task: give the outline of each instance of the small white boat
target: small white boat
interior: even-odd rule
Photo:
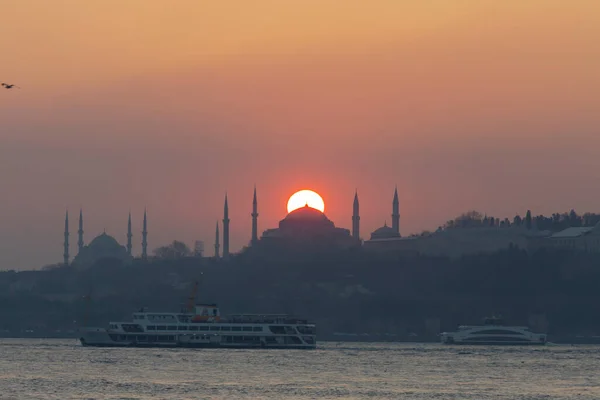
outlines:
[[[493,318],[485,318],[483,325],[467,325],[459,326],[458,330],[453,332],[444,332],[440,334],[441,342],[445,344],[485,345],[545,345],[547,340],[546,334],[534,333],[528,327],[520,326],[506,326],[501,318],[491,317]]]

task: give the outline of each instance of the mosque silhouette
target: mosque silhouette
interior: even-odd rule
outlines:
[[[356,191],[353,203],[352,230],[337,227],[323,212],[307,205],[296,209],[287,214],[285,218],[280,221],[278,227],[265,230],[259,239],[258,234],[258,208],[257,193],[255,187],[252,205],[252,228],[250,244],[250,248],[261,247],[266,249],[286,245],[319,245],[340,248],[349,248],[363,245],[360,236],[360,219],[358,194]],[[101,259],[114,259],[127,264],[133,260],[132,249],[132,233],[131,212],[128,217],[127,242],[125,246],[119,244],[117,240],[104,232],[93,239],[88,245],[84,244],[84,228],[83,211],[80,210],[79,216],[78,243],[78,251],[71,264],[69,248],[69,221],[68,210],[65,215],[64,248],[63,259],[64,265],[89,266]],[[385,224],[371,233],[370,240],[365,242],[393,241],[400,238],[400,219],[398,193],[395,188],[392,204],[392,227]],[[231,256],[229,236],[229,210],[227,194],[225,195],[222,225],[222,253],[221,249],[221,239],[218,221],[216,227],[214,249],[214,257],[226,260]],[[142,233],[142,244],[141,260],[148,260],[148,246],[147,213],[144,209]]]

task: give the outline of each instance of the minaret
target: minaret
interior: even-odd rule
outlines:
[[[142,242],[141,241],[142,247],[142,251],[141,258],[144,260],[148,259],[147,258],[147,217],[146,208],[144,211],[143,221]]]
[[[64,241],[64,254],[63,252],[64,260],[64,265],[67,266],[69,265],[69,231],[68,214],[68,210],[66,211],[65,220]]]
[[[218,222],[217,220],[216,227],[216,232],[214,248],[215,249],[215,253],[214,255],[217,260],[219,257],[219,251],[220,247],[219,240],[219,229]]]
[[[229,223],[230,221],[228,215],[228,204],[227,193],[225,196],[224,208],[223,227],[223,259],[229,259]]]
[[[359,208],[359,202],[357,194],[357,191],[355,191],[355,195],[353,205],[352,227],[352,237],[357,240],[361,239],[360,238],[359,227],[360,223]]]
[[[80,209],[79,220],[78,239],[78,253],[82,253],[81,252],[84,246],[83,233],[84,233],[83,226],[83,220],[82,209]]]
[[[257,205],[256,186],[254,189],[253,204],[253,211],[251,215],[252,217],[252,235],[251,244],[255,246],[258,241],[257,230],[257,220],[258,216]]]
[[[399,202],[398,198],[397,187],[395,189],[393,201],[392,225],[392,227],[399,236],[400,232],[400,227],[399,222],[400,224]]]
[[[130,257],[132,254],[132,227],[131,218],[131,214],[129,211],[128,221],[127,240],[127,252],[129,255]]]

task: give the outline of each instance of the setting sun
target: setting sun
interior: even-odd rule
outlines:
[[[293,194],[289,199],[287,205],[287,209],[288,213],[289,213],[299,208],[306,206],[316,209],[324,213],[324,202],[320,195],[315,192],[311,190],[302,190]]]

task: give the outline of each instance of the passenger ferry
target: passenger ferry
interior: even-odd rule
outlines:
[[[178,313],[170,313],[148,312],[145,308],[133,314],[132,322],[110,322],[108,328],[80,328],[80,341],[83,346],[114,347],[186,347],[209,348],[268,348],[291,349],[316,349],[316,325],[305,320],[282,314],[265,315],[255,314],[240,314],[222,318],[217,304],[194,304],[198,285],[197,281],[185,309]]]
[[[546,344],[546,335],[537,333],[531,332],[528,327],[518,326],[506,326],[501,318],[491,317],[493,318],[485,318],[483,325],[473,326],[459,326],[458,330],[454,332],[444,332],[440,334],[441,342],[445,344],[486,345],[542,345]]]
[[[316,345],[316,326],[306,320],[284,315],[261,315],[249,314],[233,315],[227,318],[221,318],[219,309],[216,304],[199,304],[194,307],[194,312],[170,313],[155,313],[144,310],[133,314],[133,320],[129,322],[110,322],[108,328],[81,328],[80,333],[80,341],[83,346],[134,347],[174,347],[269,348],[302,349],[314,349]]]

